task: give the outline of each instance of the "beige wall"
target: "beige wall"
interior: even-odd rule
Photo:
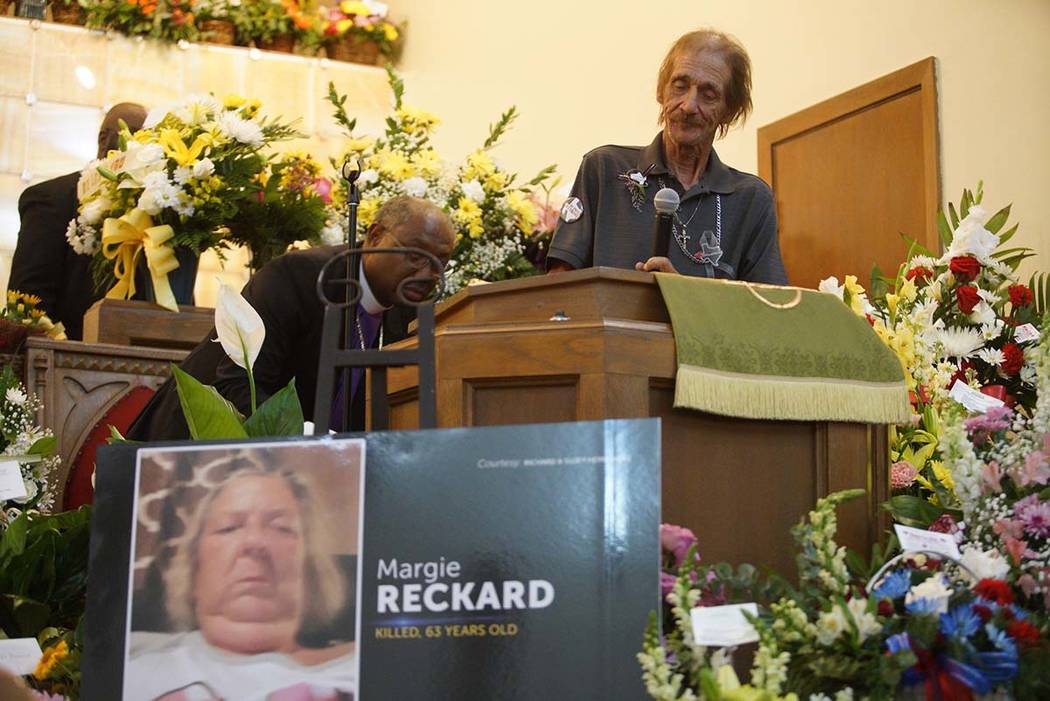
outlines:
[[[756,128],[930,55],[938,59],[943,197],[957,200],[962,188],[983,178],[989,204],[1014,203],[1014,220],[1022,222],[1016,241],[1050,257],[1050,60],[1050,0],[882,0],[771,0],[640,2],[597,0],[478,3],[472,0],[398,0],[397,9],[411,20],[403,65],[410,101],[436,112],[446,121],[437,139],[452,153],[461,153],[483,140],[487,125],[507,106],[516,104],[523,116],[498,153],[507,165],[528,171],[556,161],[570,183],[581,155],[598,144],[646,144],[656,132],[655,73],[665,50],[680,33],[707,24],[735,34],[750,51],[754,67],[754,112],[748,123],[715,146],[725,161],[750,173],[757,170]]]

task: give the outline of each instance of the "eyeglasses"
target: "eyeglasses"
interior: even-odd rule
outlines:
[[[433,262],[430,257],[417,251],[408,251],[404,256],[412,267],[417,270],[421,270],[432,266]],[[407,246],[390,230],[385,233],[401,248],[421,248],[417,246]]]

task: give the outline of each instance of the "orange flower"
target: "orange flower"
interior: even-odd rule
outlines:
[[[303,30],[307,30],[311,27],[312,23],[311,19],[300,12],[292,14],[293,21],[297,28]]]

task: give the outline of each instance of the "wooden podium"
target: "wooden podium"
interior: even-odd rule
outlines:
[[[439,426],[450,427],[647,417],[662,418],[662,520],[692,528],[699,538],[702,558],[708,563],[723,560],[772,566],[782,572],[794,571],[794,552],[788,531],[822,495],[845,488],[867,488],[867,497],[845,506],[840,515],[840,542],[868,554],[870,545],[882,531],[877,505],[888,497],[886,433],[881,427],[846,423],[748,420],[673,408],[676,355],[669,317],[652,274],[603,267],[466,288],[436,308],[437,409]],[[388,373],[391,429],[418,428],[415,368],[397,368]],[[416,342],[411,337],[389,348],[410,347]]]

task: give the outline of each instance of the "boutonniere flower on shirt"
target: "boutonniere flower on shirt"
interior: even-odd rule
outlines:
[[[637,211],[641,212],[643,204],[645,200],[645,189],[648,184],[647,175],[655,168],[655,163],[648,166],[643,172],[636,169],[631,169],[617,176],[626,186],[631,197],[632,205]]]

